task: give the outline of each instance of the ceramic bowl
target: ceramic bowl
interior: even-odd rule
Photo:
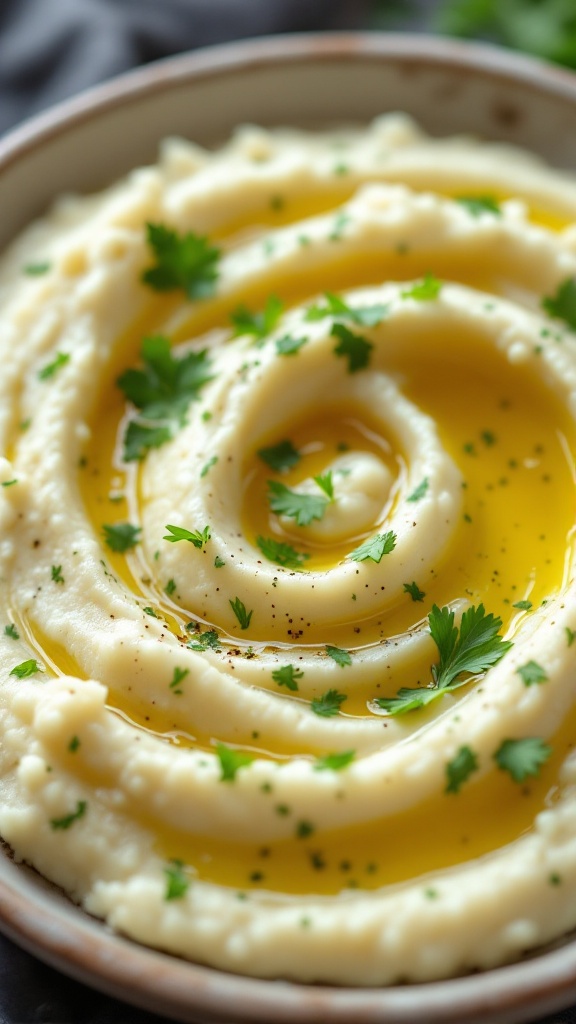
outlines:
[[[22,226],[46,209],[52,198],[66,191],[93,191],[138,165],[155,160],[159,140],[168,135],[182,135],[207,145],[223,141],[238,122],[313,127],[367,121],[379,114],[400,109],[412,115],[432,134],[470,133],[527,147],[556,166],[576,169],[576,76],[502,51],[418,36],[370,34],[330,34],[274,38],[228,45],[166,60],[116,79],[32,120],[0,141],[0,246],[4,246]],[[62,971],[128,1001],[182,1021],[350,1024],[351,1019],[367,1024],[499,1024],[532,1020],[576,1001],[576,941],[570,938],[515,965],[446,982],[381,989],[356,990],[247,979],[183,962],[117,937],[28,869],[13,863],[6,849],[0,852],[0,929],[19,944]]]

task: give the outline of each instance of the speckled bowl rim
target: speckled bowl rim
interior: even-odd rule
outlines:
[[[211,969],[146,948],[111,932],[109,928],[77,908],[59,891],[26,866],[15,864],[7,847],[0,847],[0,930],[18,944],[52,966],[111,995],[177,1020],[229,1024],[316,1022],[328,1024],[452,1024],[506,1024],[531,1020],[576,1002],[576,940],[572,938],[520,963],[447,981],[385,988],[352,989],[253,979]],[[88,91],[32,119],[0,140],[0,175],[49,142],[119,107],[135,107],[147,96],[208,78],[231,78],[260,65],[314,61],[390,61],[441,68],[506,84],[513,83],[576,107],[576,75],[506,51],[424,36],[376,33],[328,33],[300,36],[290,35],[221,45],[160,61],[128,73]]]

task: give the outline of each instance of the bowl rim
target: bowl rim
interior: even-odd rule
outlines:
[[[33,955],[74,978],[138,1006],[185,1021],[200,1021],[229,1022],[232,1010],[235,1022],[284,1022],[329,1021],[333,1024],[347,1024],[354,1017],[367,1024],[486,1024],[488,1013],[493,1024],[530,1020],[576,1001],[576,940],[510,966],[445,981],[380,988],[345,988],[252,978],[188,962],[124,938],[73,905],[65,895],[26,866],[16,866],[6,846],[0,842],[0,931]],[[576,74],[537,59],[492,46],[423,35],[371,31],[290,34],[229,42],[165,58],[107,80],[30,118],[0,138],[0,175],[49,141],[109,112],[188,82],[225,76],[280,62],[380,61],[389,57],[408,66],[417,61],[452,70],[470,71],[492,81],[521,83],[524,88],[576,104]]]

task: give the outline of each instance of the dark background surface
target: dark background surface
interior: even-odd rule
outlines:
[[[278,33],[365,28],[424,31],[431,27],[435,4],[431,0],[307,0],[0,0],[0,134],[45,108],[107,78],[154,59],[224,41]],[[67,978],[41,963],[0,935],[0,1024],[161,1024],[163,1018],[119,1002]],[[576,1024],[576,1007],[553,1015],[538,1024]],[[499,0],[505,7],[509,0]]]

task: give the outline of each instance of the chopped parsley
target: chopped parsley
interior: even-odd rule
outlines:
[[[259,449],[257,454],[273,471],[282,472],[291,468],[297,464],[301,459],[301,455],[289,439],[285,439],[274,446]]]
[[[328,656],[333,660],[342,668],[349,666],[353,663],[350,654],[347,650],[330,645],[326,645],[325,649]]]
[[[348,557],[355,561],[362,561],[371,560],[376,563],[380,562],[383,556],[390,553],[394,550],[396,542],[396,535],[393,531],[389,531],[383,534],[377,534],[366,541],[353,551],[352,551]]]
[[[198,399],[202,388],[212,379],[210,359],[207,350],[189,352],[179,359],[172,356],[169,339],[162,334],[143,338],[141,356],[144,367],[140,369],[129,368],[117,380],[117,384],[124,395],[139,411],[139,417],[130,421],[124,437],[124,460],[129,461],[141,460],[150,448],[160,447],[174,436],[175,431],[186,423],[186,414],[192,401]]]
[[[530,660],[524,665],[519,667],[516,671],[520,676],[526,687],[535,684],[539,684],[548,680],[548,677],[545,671],[537,662]]]
[[[220,781],[234,781],[239,770],[251,764],[254,759],[254,756],[233,749],[222,743],[217,743],[216,748],[216,752],[221,768]]]
[[[519,739],[505,739],[494,756],[496,762],[499,768],[509,773],[515,782],[522,782],[529,776],[538,776],[541,766],[549,759],[553,749],[539,737],[528,737]]]
[[[38,373],[38,379],[43,381],[52,378],[62,367],[68,363],[70,359],[70,355],[67,353],[58,352],[52,361],[44,366]]]
[[[488,213],[497,216],[501,216],[501,209],[496,197],[489,195],[472,195],[468,196],[460,196],[456,197],[456,202],[465,207],[473,217],[479,217],[484,213]]]
[[[355,759],[355,750],[332,753],[319,757],[314,764],[314,770],[317,771],[325,770],[340,771],[349,765]]]
[[[135,546],[139,541],[140,528],[127,522],[112,525],[108,524],[103,524],[103,533],[106,545],[114,552],[123,553]]]
[[[411,597],[414,602],[419,602],[423,601],[424,597],[426,596],[424,591],[421,590],[415,581],[411,583],[404,583],[403,588],[404,592],[408,593]]]
[[[272,672],[272,679],[280,686],[286,686],[290,691],[298,691],[298,684],[297,680],[303,677],[304,673],[301,669],[295,668],[292,664],[288,664]]]
[[[462,785],[474,771],[478,770],[478,762],[476,754],[466,745],[462,745],[452,760],[446,764],[446,769],[447,781],[445,793],[457,793]]]
[[[526,599],[513,603],[512,607],[516,609],[523,610],[530,610],[532,607],[532,602]]]
[[[175,694],[180,695],[184,692],[180,689],[180,684],[189,673],[189,669],[182,669],[175,666],[172,679],[168,686]]]
[[[216,555],[214,561],[214,567],[216,568],[220,568],[224,566],[226,561],[219,556],[220,555]]]
[[[168,581],[164,589],[165,594],[169,597],[171,597],[177,588],[176,581],[172,578],[168,580]]]
[[[319,698],[312,699],[311,704],[311,710],[320,717],[334,717],[340,713],[341,705],[347,700],[347,695],[339,693],[336,689],[330,689]]]
[[[302,526],[308,525],[314,520],[321,520],[330,501],[321,495],[299,493],[276,481],[268,481],[268,498],[271,510],[279,515],[284,515],[295,520],[297,525]]]
[[[200,478],[204,478],[212,467],[218,462],[218,456],[212,456],[203,466],[200,472]]]
[[[547,313],[552,317],[563,320],[571,329],[576,330],[576,278],[572,277],[564,280],[558,287],[556,293],[552,296],[546,297],[542,299],[542,306]]]
[[[58,584],[64,584],[65,580],[62,574],[62,566],[60,565],[57,566],[53,565],[51,567],[51,577],[52,581]]]
[[[166,901],[182,898],[186,893],[190,885],[190,880],[185,874],[183,862],[174,858],[163,870],[166,877],[166,887],[164,897]]]
[[[428,616],[430,633],[440,654],[438,663],[431,666],[432,682],[428,687],[401,688],[395,698],[376,698],[375,704],[393,716],[425,707],[447,692],[451,692],[467,683],[470,676],[485,671],[499,661],[512,646],[512,642],[503,640],[499,633],[502,623],[501,619],[486,613],[483,604],[469,608],[463,613],[459,630],[454,624],[454,612],[447,607],[440,608],[435,604]]]
[[[429,481],[427,477],[425,477],[410,495],[405,499],[409,502],[413,503],[417,502],[422,499],[427,492],[429,485]]]
[[[233,336],[252,335],[258,340],[262,340],[274,330],[283,312],[283,303],[277,296],[271,295],[267,298],[263,312],[253,313],[246,307],[242,305],[236,308],[231,314],[231,319],[235,329]]]
[[[4,634],[12,639],[17,640],[19,639],[19,634],[15,624],[11,623],[6,625],[4,629]]]
[[[297,354],[302,347],[307,343],[308,339],[307,337],[295,338],[288,335],[276,340],[276,351],[278,355],[290,356]]]
[[[185,528],[174,525],[167,524],[165,529],[169,532],[162,538],[171,543],[176,543],[182,541],[186,541],[192,543],[194,547],[200,549],[206,545],[211,538],[210,528],[207,524],[202,531],[191,531]]]
[[[220,642],[218,634],[216,630],[207,630],[190,640],[186,646],[191,650],[200,651],[204,651],[209,648],[214,649],[220,649]]]
[[[354,333],[341,323],[333,323],[330,334],[340,339],[334,349],[335,354],[348,360],[348,370],[350,374],[360,371],[368,366],[370,358],[370,353],[373,348],[372,343],[362,336]]]
[[[68,748],[67,748],[70,753],[76,753],[79,748],[81,744],[79,737],[75,734],[71,739],[68,744]]]
[[[233,600],[229,598],[229,603],[239,623],[242,630],[248,629],[254,611],[247,612],[246,608],[242,601],[237,597]]]
[[[310,558],[309,554],[296,551],[291,545],[282,542],[278,542],[271,538],[266,538],[262,536],[258,536],[256,540],[258,546],[264,557],[277,565],[288,568],[295,569],[301,569],[304,561]]]
[[[27,264],[22,268],[24,273],[29,276],[40,276],[46,274],[51,268],[51,263],[48,261],[35,261]]]
[[[213,293],[218,274],[219,249],[211,245],[208,239],[191,232],[181,235],[161,224],[147,223],[147,241],[152,251],[156,261],[155,265],[145,270],[141,279],[155,290],[162,292],[181,288],[189,299],[205,298]]]
[[[567,646],[571,646],[574,641],[576,637],[576,630],[573,630],[566,626],[565,629],[567,640]]]
[[[354,308],[348,305],[343,299],[331,292],[324,293],[325,305],[312,305],[308,309],[304,318],[308,321],[316,321],[328,317],[333,317],[341,320],[346,319],[357,325],[368,327],[376,326],[384,319],[388,312],[388,305],[382,304]]]
[[[37,673],[43,671],[43,669],[35,659],[29,659],[17,665],[10,671],[9,675],[14,676],[20,679],[31,677]]]
[[[78,801],[75,811],[63,817],[50,819],[50,824],[53,830],[65,830],[71,827],[72,824],[84,816],[88,806],[86,801]]]
[[[418,281],[409,288],[402,291],[400,296],[404,299],[409,298],[419,301],[430,301],[437,298],[442,288],[442,282],[433,275],[428,272],[422,280]]]

